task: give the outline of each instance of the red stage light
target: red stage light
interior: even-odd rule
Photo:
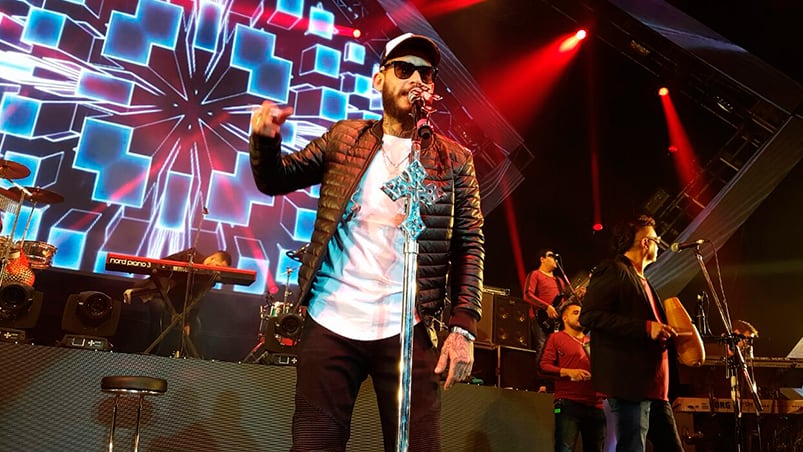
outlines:
[[[664,96],[668,95],[669,91],[668,88],[664,87],[661,87],[658,91],[659,96]]]
[[[580,29],[575,33],[565,38],[560,45],[559,51],[564,53],[574,51],[578,47],[580,43],[586,36],[586,30]]]
[[[677,152],[678,151],[678,147],[674,145],[670,145],[668,148],[668,151],[673,154]]]
[[[597,232],[602,231],[603,227],[604,226],[600,223],[595,223],[592,228],[593,228],[593,230]]]

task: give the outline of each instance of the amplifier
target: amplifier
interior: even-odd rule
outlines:
[[[473,383],[512,389],[537,391],[536,373],[537,369],[537,355],[535,351],[515,347],[497,346],[492,346],[481,344],[475,344],[474,349],[475,360],[471,375]]]
[[[529,305],[521,299],[510,297],[502,297],[496,296],[494,302],[493,344],[529,349],[530,347],[530,328]]]

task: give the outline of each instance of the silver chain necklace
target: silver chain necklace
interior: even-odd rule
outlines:
[[[408,160],[410,153],[409,151],[406,155],[396,163],[392,162],[390,158],[385,151],[383,146],[380,150],[383,156],[383,159],[388,170],[393,173],[401,172],[399,168],[404,162]]]

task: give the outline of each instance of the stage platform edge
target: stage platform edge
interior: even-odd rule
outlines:
[[[113,397],[100,391],[101,377],[109,375],[142,375],[163,378],[169,382],[166,395],[146,397],[142,418],[141,451],[205,451],[280,451],[289,449],[295,368],[289,367],[186,359],[31,345],[0,343],[0,360],[3,364],[0,381],[0,450],[53,451],[104,451],[111,420]],[[442,416],[442,447],[444,451],[549,451],[553,449],[552,438],[553,422],[551,394],[461,384],[444,393]],[[355,407],[349,451],[378,451],[382,449],[381,434],[373,391],[369,383],[362,388]],[[123,450],[130,449],[136,415],[135,398],[129,398],[119,411],[115,444]]]

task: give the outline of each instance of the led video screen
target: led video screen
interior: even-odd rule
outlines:
[[[232,255],[237,268],[257,271],[257,281],[249,286],[234,286],[231,290],[259,295],[270,287],[294,284],[297,263],[286,255],[309,241],[317,203],[317,187],[274,199],[258,192],[251,177],[248,153],[249,114],[264,98],[295,107],[295,113],[282,129],[285,153],[300,148],[339,118],[378,118],[382,102],[371,86],[371,75],[376,69],[379,56],[340,27],[342,11],[329,2],[103,0],[42,1],[3,1],[0,16],[0,158],[11,163],[0,187],[39,188],[32,200],[19,205],[16,197],[3,196],[3,235],[57,248],[51,267],[103,274],[108,252],[158,258],[194,246],[203,253],[226,248]],[[21,166],[31,171],[23,177],[13,170]]]

